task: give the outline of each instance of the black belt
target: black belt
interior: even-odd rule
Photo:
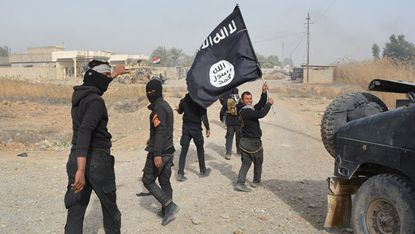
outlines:
[[[110,154],[110,148],[90,148],[89,147],[88,152],[104,152]],[[71,150],[76,150],[76,147],[74,146],[72,146]]]

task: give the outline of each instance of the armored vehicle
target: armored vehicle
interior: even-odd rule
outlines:
[[[404,82],[375,79],[369,85],[369,91],[393,92],[406,94],[406,99],[396,101],[397,107],[390,111],[382,100],[370,93],[349,93],[335,98],[327,108],[323,116],[321,124],[321,134],[324,145],[331,156],[335,158],[334,167],[334,176],[328,179],[328,210],[325,223],[325,227],[348,227],[350,223],[355,233],[415,233],[415,84]]]

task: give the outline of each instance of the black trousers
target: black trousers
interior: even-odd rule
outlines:
[[[242,164],[238,175],[237,184],[245,184],[247,172],[248,172],[252,163],[254,164],[254,170],[253,183],[257,183],[261,182],[262,169],[263,159],[263,151],[262,144],[260,139],[253,139],[251,140],[241,139],[241,158]]]
[[[152,153],[148,153],[145,166],[143,170],[142,182],[146,188],[162,205],[162,207],[166,207],[168,205],[172,202],[172,197],[173,191],[170,182],[171,172],[171,168],[173,164],[173,154],[163,155],[162,157],[163,165],[160,170],[155,166],[154,161],[154,157]],[[160,186],[155,183],[157,177]]]
[[[226,150],[226,154],[232,154],[232,145],[234,136],[235,134],[236,140],[236,144],[237,154],[241,154],[240,145],[241,131],[241,127],[239,126],[227,126],[227,130],[225,138],[226,138],[226,145],[225,143]]]
[[[197,149],[197,153],[199,164],[199,168],[200,172],[204,172],[206,169],[205,161],[204,148],[204,140],[203,136],[202,129],[198,128],[191,128],[184,126],[182,130],[182,134],[180,142],[181,146],[181,151],[179,161],[179,167],[178,174],[184,175],[184,171],[187,154],[191,139],[193,139]]]
[[[65,233],[71,233],[78,234],[83,232],[83,223],[85,215],[85,212],[89,203],[92,190],[95,192],[101,203],[103,218],[103,222],[105,233],[120,233],[121,223],[121,214],[116,203],[116,188],[114,168],[114,157],[110,155],[110,151],[109,150],[90,151],[87,155],[87,159],[85,175],[86,184],[81,192],[75,193],[71,188],[71,184],[74,183],[76,171],[77,171],[77,158],[75,154],[75,150],[71,150],[68,161],[66,166],[68,178],[67,193],[66,191],[64,202],[68,211],[67,215],[67,219],[65,227]]]

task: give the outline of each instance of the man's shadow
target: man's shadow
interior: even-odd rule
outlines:
[[[324,227],[325,216],[327,209],[327,183],[324,181],[309,180],[295,181],[280,180],[276,179],[262,181],[264,188],[272,192],[302,217],[318,230],[325,230]],[[331,230],[337,233],[344,233],[342,230]]]

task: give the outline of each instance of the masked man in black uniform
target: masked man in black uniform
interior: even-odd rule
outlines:
[[[65,233],[71,233],[78,234],[83,232],[83,223],[85,212],[93,189],[101,203],[102,208],[104,229],[106,233],[120,233],[121,221],[121,214],[116,203],[116,189],[114,169],[114,157],[110,154],[111,142],[111,135],[107,130],[108,116],[107,109],[103,98],[102,97],[112,79],[121,74],[128,72],[123,66],[119,65],[112,72],[110,65],[106,62],[94,60],[89,63],[89,69],[85,74],[82,86],[75,86],[72,98],[72,106],[71,111],[73,128],[72,147],[66,167],[68,178],[68,182],[67,191],[65,195],[65,205],[68,210],[65,228]]]
[[[162,225],[166,225],[170,222],[175,219],[175,214],[179,211],[179,207],[173,202],[172,197],[173,191],[170,182],[171,172],[171,168],[173,164],[173,158],[175,150],[173,143],[173,112],[169,104],[163,99],[162,92],[162,86],[161,81],[154,79],[147,82],[146,89],[147,97],[151,104],[147,107],[151,110],[150,119],[150,136],[146,150],[148,153],[143,173],[142,181],[147,190],[160,202],[162,206],[160,214],[163,218]],[[158,179],[160,186],[155,183],[156,179]]]
[[[190,95],[186,94],[184,98],[180,102],[178,108],[176,109],[179,114],[183,114],[182,136],[181,137],[180,143],[182,147],[179,162],[179,168],[178,172],[177,181],[184,181],[187,179],[184,174],[185,163],[190,142],[192,138],[196,146],[199,164],[200,176],[205,177],[209,175],[211,170],[210,168],[206,168],[205,162],[204,141],[202,131],[201,123],[203,123],[206,129],[206,137],[210,137],[210,129],[207,114],[207,110],[199,105],[191,99]]]

